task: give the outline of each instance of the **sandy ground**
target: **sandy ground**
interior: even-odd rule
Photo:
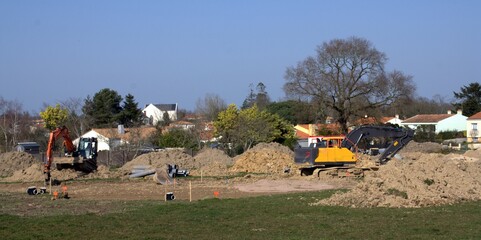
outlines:
[[[173,192],[176,199],[181,200],[196,200],[215,197],[224,198],[236,198],[272,194],[305,191],[317,191],[338,188],[339,185],[319,181],[294,179],[270,179],[232,181],[228,180],[204,180],[184,178],[177,178],[175,184],[167,185],[156,184],[153,180],[148,179],[138,180],[104,181],[80,181],[66,182],[68,192],[71,199],[88,200],[150,200],[163,199],[166,192]],[[44,185],[40,182],[35,183],[16,183],[0,184],[0,192],[24,193],[28,187],[33,186],[40,187]],[[62,191],[60,186],[53,186],[51,191]],[[219,194],[217,196],[213,195],[215,191]]]

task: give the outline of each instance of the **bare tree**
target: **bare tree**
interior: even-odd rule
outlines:
[[[89,127],[88,121],[85,117],[82,112],[82,108],[84,103],[84,99],[72,97],[60,103],[64,108],[68,110],[67,122],[67,126],[70,131],[74,136],[74,138],[80,137]]]
[[[398,71],[387,73],[383,70],[387,57],[372,46],[368,40],[355,37],[345,39],[336,39],[318,46],[316,52],[316,57],[309,57],[295,66],[286,69],[284,90],[287,96],[305,97],[317,100],[328,109],[334,111],[337,115],[337,121],[341,126],[343,131],[347,132],[349,120],[356,116],[362,116],[367,111],[389,105],[398,99],[404,97],[410,97],[415,89],[411,76],[407,76]]]
[[[203,116],[206,120],[211,121],[215,120],[220,112],[224,111],[227,107],[226,103],[221,97],[216,94],[206,94],[204,98],[202,99],[198,99],[196,103],[196,113]]]
[[[1,144],[1,148],[3,151],[7,151],[11,150],[14,145],[18,143],[19,138],[22,134],[27,132],[26,127],[28,124],[24,121],[28,120],[28,113],[22,112],[22,104],[17,101],[9,101],[4,99],[0,96],[0,125],[1,139],[3,140]]]

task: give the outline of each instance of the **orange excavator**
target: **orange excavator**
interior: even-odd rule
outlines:
[[[50,172],[52,164],[54,161],[53,151],[56,140],[60,137],[64,138],[63,144],[65,148],[65,152],[63,157],[55,157],[56,169],[61,170],[65,168],[70,168],[87,173],[94,172],[97,168],[97,147],[98,143],[97,138],[80,138],[77,148],[75,147],[70,137],[68,129],[64,126],[63,127],[59,127],[50,133],[46,154],[46,160],[44,166],[45,183],[49,183],[51,176]]]

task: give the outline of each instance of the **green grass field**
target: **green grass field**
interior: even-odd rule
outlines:
[[[1,195],[2,211],[0,218],[0,235],[2,239],[218,239],[481,239],[481,202],[464,203],[451,206],[447,206],[413,209],[389,209],[385,208],[355,209],[340,207],[312,206],[308,204],[331,195],[332,191],[290,194],[234,199],[208,199],[191,203],[178,201],[160,202],[133,201],[129,202],[82,202],[70,200],[51,201],[46,198],[36,200],[41,209],[36,215],[20,216],[9,214],[9,207],[15,208],[16,196]],[[104,210],[91,213],[81,213],[82,211],[64,211],[73,208],[85,208],[92,203],[96,209],[101,204]]]

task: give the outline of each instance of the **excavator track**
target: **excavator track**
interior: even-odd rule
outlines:
[[[376,171],[380,168],[378,167],[362,167],[344,166],[322,167],[317,167],[313,166],[315,167],[300,168],[301,174],[301,176],[306,176],[313,175],[318,177],[319,179],[321,176],[321,174],[325,174],[330,176],[343,178],[346,177],[362,178],[365,174],[364,173],[368,171]]]

